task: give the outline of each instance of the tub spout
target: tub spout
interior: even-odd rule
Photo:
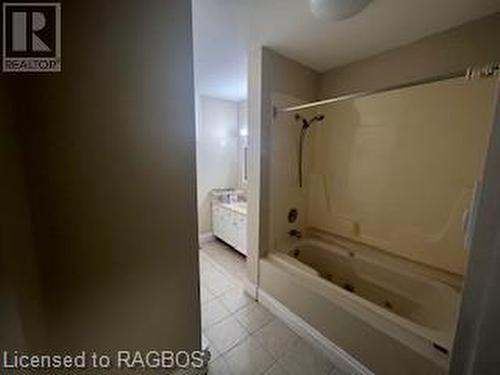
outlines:
[[[288,233],[290,236],[295,237],[298,239],[300,239],[302,237],[302,233],[298,230],[293,229],[288,232]]]

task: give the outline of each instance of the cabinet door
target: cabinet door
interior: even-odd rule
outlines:
[[[223,212],[223,228],[222,239],[230,245],[233,246],[233,237],[232,232],[233,234],[232,221],[232,211],[228,209],[224,209]]]
[[[237,214],[231,211],[228,212],[230,212],[229,219],[228,243],[235,248],[237,248],[238,244],[238,237],[237,218]]]
[[[247,222],[246,217],[242,215],[240,219],[239,226],[239,249],[238,249],[242,254],[247,255],[247,245],[246,241],[247,237]]]
[[[221,210],[219,206],[213,205],[212,208],[212,230],[214,235],[218,237],[220,237],[221,233]]]
[[[243,214],[235,213],[233,218],[234,238],[234,243],[235,243],[234,247],[242,254],[247,255],[245,250],[246,246],[245,240],[246,236],[246,218]]]

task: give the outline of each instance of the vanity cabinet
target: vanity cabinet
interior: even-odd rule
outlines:
[[[246,242],[246,215],[236,211],[224,205],[218,204],[212,204],[212,221],[213,233],[214,235],[228,244],[244,255],[247,255]]]

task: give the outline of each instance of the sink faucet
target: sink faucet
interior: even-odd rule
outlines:
[[[299,230],[293,229],[288,232],[288,233],[290,236],[295,237],[298,239],[299,239],[302,237],[302,233]]]

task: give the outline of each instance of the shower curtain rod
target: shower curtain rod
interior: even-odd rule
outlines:
[[[300,105],[282,108],[274,107],[274,116],[281,113],[293,112],[348,100],[364,97],[371,95],[409,87],[441,81],[449,79],[462,77],[467,80],[490,77],[496,75],[500,75],[500,63],[492,63],[487,65],[479,67],[472,67],[465,70],[423,79],[395,85],[380,89],[368,90],[344,95]]]

